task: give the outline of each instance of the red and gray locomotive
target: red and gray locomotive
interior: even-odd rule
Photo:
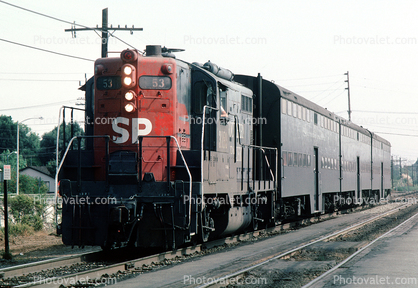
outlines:
[[[82,87],[86,94],[85,114],[86,118],[85,135],[72,138],[62,158],[62,167],[59,172],[60,183],[59,192],[62,199],[62,221],[60,227],[65,245],[98,245],[104,248],[132,247],[172,249],[185,245],[268,225],[274,225],[284,219],[329,211],[346,204],[349,199],[381,198],[390,193],[390,143],[374,134],[261,77],[238,75],[213,63],[189,63],[176,59],[171,49],[148,45],[144,54],[129,49],[121,52],[120,57],[101,58],[94,63],[95,75]]]

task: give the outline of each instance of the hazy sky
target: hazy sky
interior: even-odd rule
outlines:
[[[91,27],[101,26],[102,8],[109,8],[109,24],[142,27],[144,31],[131,33],[122,31],[115,32],[116,36],[141,51],[149,44],[160,44],[169,47],[187,49],[177,54],[178,58],[191,62],[205,62],[209,60],[238,74],[261,75],[342,116],[347,118],[347,86],[345,73],[349,71],[350,78],[352,121],[389,140],[392,144],[392,154],[415,162],[418,156],[418,112],[417,103],[418,55],[418,1],[335,1],[224,1],[98,1],[45,1],[13,0],[15,5],[63,20]],[[59,108],[63,105],[74,105],[83,93],[77,90],[80,82],[93,75],[93,62],[48,53],[4,42],[5,40],[52,51],[93,60],[101,56],[100,37],[93,31],[77,32],[76,39],[68,32],[63,31],[72,25],[9,6],[0,0],[0,101],[0,114],[11,115],[14,120],[21,121],[30,117],[44,116],[44,120],[24,122],[41,136],[57,125]],[[114,38],[110,38],[109,51],[119,52],[128,46]]]

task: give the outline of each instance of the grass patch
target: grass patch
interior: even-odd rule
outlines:
[[[32,235],[34,232],[34,228],[26,224],[18,223],[14,224],[9,222],[9,237],[14,237],[21,236]],[[4,227],[2,227],[1,230],[2,237],[4,240],[5,231]]]

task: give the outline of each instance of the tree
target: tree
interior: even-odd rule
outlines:
[[[24,124],[19,124],[19,140],[20,144],[19,150],[19,154],[24,158],[30,157],[30,161],[31,165],[39,165],[40,163],[38,156],[40,142],[40,138],[36,133],[32,132],[30,128]],[[16,135],[18,122],[14,122],[10,116],[2,115],[0,117],[0,152],[3,156],[1,157],[7,156],[11,151],[16,151],[17,145],[17,139]],[[21,168],[26,167],[26,164],[22,167],[22,158],[19,158]]]
[[[41,162],[44,166],[45,165],[51,160],[55,160],[56,140],[57,130],[56,126],[53,130],[44,134],[40,143],[40,150],[41,152],[39,158],[40,156]]]
[[[2,154],[0,154],[0,162],[1,166],[6,165],[11,165],[12,169],[16,169],[17,161],[17,155],[16,151],[11,152],[8,150],[4,150]],[[27,162],[22,154],[19,154],[19,170],[24,168],[27,167]]]
[[[32,177],[27,175],[21,174],[19,177],[19,190],[21,193],[28,194],[44,194],[48,192],[48,188],[46,184],[39,178]],[[16,178],[12,178],[9,182],[10,187],[16,187]]]
[[[40,147],[42,151],[40,158],[43,165],[47,165],[51,161],[55,161],[56,157],[56,151],[57,127],[47,133],[43,134],[42,139],[40,143]],[[60,126],[60,134],[59,141],[60,151],[66,148],[71,138],[71,125],[66,125],[65,130],[66,142],[64,146],[63,139],[64,139],[63,135],[63,123]],[[81,126],[76,122],[74,122],[73,125],[74,136],[80,135],[84,135],[84,132]],[[76,142],[74,148],[76,148],[77,143]]]
[[[33,166],[40,166],[41,162],[39,158],[40,148],[40,137],[36,134],[31,131],[30,128],[23,124],[19,124],[20,126],[19,132],[20,144],[19,153],[22,157],[26,159],[27,164],[25,167],[28,165]],[[21,160],[19,158],[19,165]]]
[[[13,122],[11,116],[0,115],[0,152],[2,153],[7,150],[12,151],[16,151],[16,134],[17,128],[16,123]]]

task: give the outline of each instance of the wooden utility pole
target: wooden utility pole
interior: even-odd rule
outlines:
[[[79,28],[75,28],[75,24],[71,29],[65,29],[65,32],[72,32],[73,38],[76,38],[76,31],[100,30],[102,31],[102,42],[101,55],[102,59],[107,57],[108,49],[108,44],[109,34],[111,35],[116,31],[130,31],[131,34],[133,34],[133,31],[143,31],[143,28],[134,28],[133,24],[132,27],[128,29],[127,24],[126,26],[121,28],[119,24],[117,28],[112,26],[108,27],[108,8],[106,8],[102,10],[102,27],[97,27],[88,28],[90,27]],[[111,30],[114,32],[109,32],[109,30]]]
[[[402,161],[400,156],[399,159],[399,165],[400,169],[399,167],[400,173],[400,179],[402,179]]]
[[[391,185],[392,191],[394,187],[393,183],[394,179],[393,181],[394,176],[393,169],[394,171],[393,166],[393,156],[391,156]]]
[[[102,45],[101,56],[102,58],[106,58],[107,57],[108,47],[108,8],[102,10]]]
[[[344,81],[347,82],[348,87],[344,89],[348,91],[348,117],[349,119],[347,120],[351,121],[351,112],[352,114],[351,107],[350,92],[349,75],[349,71],[348,71],[343,75],[347,75],[347,80]]]
[[[418,180],[418,165],[415,166],[416,172],[417,182]]]

